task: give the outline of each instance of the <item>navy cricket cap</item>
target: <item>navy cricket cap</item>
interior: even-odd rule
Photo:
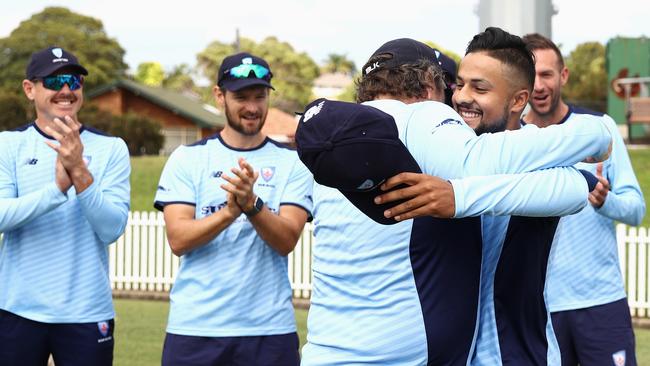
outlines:
[[[243,52],[228,56],[223,60],[220,66],[218,76],[217,85],[230,91],[237,91],[252,86],[261,85],[269,88],[274,89],[270,83],[272,75],[269,65],[264,59],[252,55],[248,53]]]
[[[377,205],[373,202],[375,197],[384,193],[379,186],[389,178],[402,172],[421,172],[420,167],[399,138],[397,126],[392,116],[376,108],[364,105],[323,99],[317,99],[308,105],[300,119],[295,136],[299,158],[312,173],[316,182],[326,186],[338,189],[349,201],[370,218],[381,224],[396,224],[397,220],[385,218],[382,212],[402,202]],[[399,186],[393,189],[403,188]]]
[[[440,51],[434,48],[438,61],[438,63],[441,68],[443,72],[443,76],[446,87],[444,91],[445,95],[445,104],[446,104],[453,108],[452,96],[456,86],[457,70],[457,65],[455,61]]]
[[[439,61],[435,50],[429,46],[421,42],[408,38],[401,38],[387,42],[381,46],[371,55],[370,59],[381,54],[390,54],[393,58],[372,64],[366,63],[362,70],[362,75],[366,75],[373,71],[385,68],[393,68],[405,64],[409,64],[416,63],[423,59],[427,60],[439,65]]]
[[[81,65],[73,54],[60,47],[50,47],[33,53],[26,69],[26,78],[30,80],[41,78],[51,75],[61,68],[67,67],[73,69],[83,75],[88,75],[88,71]]]
[[[451,83],[455,84],[457,75],[457,65],[455,61],[440,51],[434,48],[438,61],[438,65],[439,64],[442,70],[445,75],[445,82],[449,87]]]

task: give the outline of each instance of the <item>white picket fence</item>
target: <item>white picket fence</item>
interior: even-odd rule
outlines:
[[[641,317],[650,317],[650,293],[649,250],[650,238],[648,235],[648,229],[643,227],[629,227],[623,224],[619,224],[616,229],[620,264],[622,273],[626,284],[626,290],[629,304],[632,316]]]
[[[179,257],[175,256],[167,243],[162,212],[130,212],[125,232],[114,244],[109,247],[109,268],[112,288],[122,291],[159,292],[169,291],[173,283],[180,264]],[[313,236],[311,224],[307,224],[302,234],[300,241],[288,258],[288,274],[295,297],[308,299],[311,294],[311,252]]]
[[[117,290],[153,292],[169,291],[172,285],[179,266],[179,258],[173,255],[166,241],[163,216],[161,212],[134,212],[129,214],[129,221],[124,235],[109,249],[110,259],[110,274],[112,287]],[[621,224],[617,225],[617,235],[620,263],[625,280],[632,316],[650,317],[650,295],[649,286],[650,278],[649,249],[650,239],[646,228],[635,228]],[[300,240],[294,251],[289,255],[288,266],[289,279],[294,292],[294,297],[308,299],[311,294],[312,273],[311,268],[312,261],[311,250],[313,244],[312,225],[307,224]]]

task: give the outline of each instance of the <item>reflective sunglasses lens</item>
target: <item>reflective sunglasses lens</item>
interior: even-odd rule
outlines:
[[[66,83],[70,90],[76,90],[80,88],[83,84],[83,80],[81,76],[75,75],[69,75],[66,74],[62,75],[49,76],[42,79],[43,84],[45,88],[52,90],[57,91],[61,90]]]
[[[255,77],[259,79],[263,79],[269,75],[269,69],[263,66],[255,64],[243,64],[233,68],[229,70],[230,75],[236,78],[248,78],[251,71],[254,73]]]

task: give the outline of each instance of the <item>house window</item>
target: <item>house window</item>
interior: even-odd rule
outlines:
[[[199,128],[171,127],[166,128],[162,128],[162,132],[165,137],[165,140],[161,154],[166,155],[170,154],[179,146],[185,144],[190,144],[202,138],[201,129]]]

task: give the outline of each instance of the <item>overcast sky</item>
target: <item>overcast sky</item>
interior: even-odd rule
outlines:
[[[320,65],[330,53],[345,54],[360,67],[374,50],[384,42],[398,37],[408,37],[420,40],[430,40],[461,55],[472,36],[479,31],[478,16],[474,13],[479,0],[434,1],[430,0],[397,1],[313,0],[281,0],[267,1],[255,0],[215,1],[183,0],[179,1],[105,0],[77,0],[55,1],[21,0],[4,5],[0,14],[0,37],[5,37],[23,21],[48,6],[64,6],[75,12],[101,19],[108,35],[117,39],[126,51],[126,61],[133,70],[143,61],[158,61],[167,69],[184,62],[194,67],[197,53],[204,49],[211,41],[233,42],[238,27],[242,36],[259,41],[271,35],[289,43],[298,51],[306,52]],[[650,36],[650,6],[647,0],[618,0],[614,2],[594,0],[552,0],[559,13],[552,18],[553,40],[563,46],[563,52],[567,53],[580,43],[588,41],[605,42],[615,36]]]

